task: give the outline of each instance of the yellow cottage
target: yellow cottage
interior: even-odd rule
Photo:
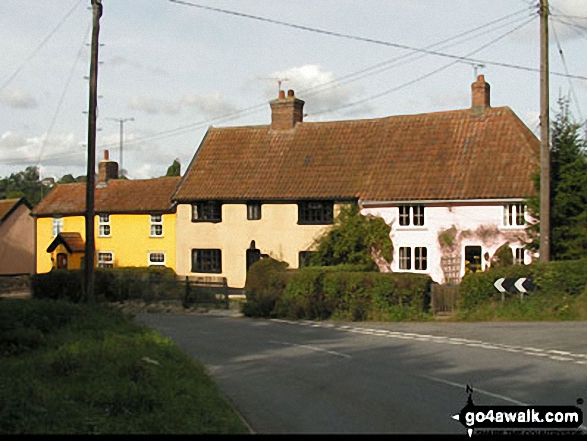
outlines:
[[[99,172],[95,192],[95,236],[96,257],[95,264],[99,267],[130,267],[164,266],[176,270],[176,209],[171,199],[181,177],[169,177],[141,180],[128,180],[118,179],[118,164],[108,159],[108,151],[99,165]],[[54,268],[67,269],[81,269],[83,262],[85,235],[85,220],[84,216],[86,183],[60,184],[31,212],[36,221],[36,273],[46,273]]]

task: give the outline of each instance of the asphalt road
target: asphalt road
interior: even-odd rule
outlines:
[[[462,409],[467,400],[466,385],[473,386],[473,399],[476,405],[576,405],[578,397],[587,401],[587,322],[557,323],[385,323],[295,322],[201,315],[140,314],[136,319],[170,337],[189,354],[206,365],[222,391],[232,402],[255,433],[314,433],[465,434],[465,428],[451,417]],[[587,414],[587,404],[580,407]]]

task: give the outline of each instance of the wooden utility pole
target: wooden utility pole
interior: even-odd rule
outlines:
[[[91,303],[95,302],[94,289],[94,267],[95,245],[95,234],[94,221],[95,213],[94,202],[95,168],[96,126],[97,92],[98,62],[99,36],[100,20],[103,11],[101,0],[91,0],[93,11],[93,26],[91,48],[89,95],[87,159],[86,200],[85,223],[85,243],[84,276],[84,301]]]
[[[540,55],[541,59],[540,66],[540,127],[540,142],[541,146],[540,163],[540,248],[540,261],[544,263],[550,261],[550,234],[551,230],[550,225],[551,216],[550,203],[550,131],[549,108],[549,64],[548,19],[549,13],[548,0],[540,0]]]

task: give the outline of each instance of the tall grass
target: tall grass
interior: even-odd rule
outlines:
[[[220,394],[202,366],[179,350],[169,339],[135,324],[121,313],[102,306],[91,307],[52,301],[28,300],[0,300],[0,434],[196,434],[247,433],[245,426]]]

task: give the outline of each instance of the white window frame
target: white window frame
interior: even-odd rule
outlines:
[[[526,226],[525,214],[526,210],[526,204],[522,202],[518,202],[514,203],[504,204],[503,219],[503,224],[505,227],[516,228],[522,228]]]
[[[151,214],[150,217],[150,237],[164,237],[163,232],[163,215],[161,214]],[[157,230],[156,226],[160,226],[161,228],[160,234],[154,234],[154,229],[155,231]],[[159,220],[154,220],[154,218],[159,218]]]
[[[411,263],[412,262],[411,257],[411,247],[400,247],[399,250],[399,269],[402,270],[410,271],[412,266]]]
[[[113,268],[114,266],[114,253],[111,251],[97,251],[97,264],[98,268]],[[110,255],[110,259],[105,258],[108,254]]]
[[[53,218],[52,230],[53,236],[54,237],[56,237],[59,233],[63,231],[63,218],[58,217],[60,218]]]
[[[165,266],[166,264],[166,253],[162,251],[149,251],[148,254],[147,265],[150,266]],[[154,255],[162,255],[163,257],[163,261],[161,262],[155,262],[151,260],[151,256],[153,256]]]
[[[524,247],[512,247],[513,257],[513,261],[514,265],[525,265],[525,251]]]
[[[110,214],[103,213],[98,215],[99,222],[98,227],[99,233],[99,237],[111,237],[111,233]],[[105,233],[105,232],[107,228],[108,233]]]
[[[428,257],[427,247],[421,246],[410,247],[409,245],[405,247],[399,247],[398,262],[398,267],[400,271],[406,271],[422,273],[426,273],[428,270]]]
[[[425,227],[425,206],[420,204],[416,205],[400,205],[399,208],[398,222],[400,227]]]
[[[427,247],[414,247],[414,271],[427,271],[428,267],[427,262],[428,264]]]

